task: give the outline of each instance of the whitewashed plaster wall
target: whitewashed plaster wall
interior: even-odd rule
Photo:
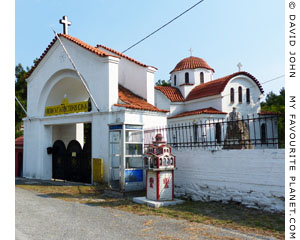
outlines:
[[[175,172],[175,195],[178,197],[187,197],[193,200],[210,201],[220,201],[224,202],[235,201],[243,204],[248,207],[272,211],[284,211],[285,203],[284,204],[285,194],[285,175],[284,171],[285,167],[284,163],[285,153],[284,149],[276,149],[234,150],[208,151],[196,149],[197,150],[184,149],[178,150],[172,149],[172,153],[176,154],[176,164],[178,169]]]
[[[146,129],[152,129],[156,127],[162,126],[166,126],[167,122],[166,113],[153,112],[147,111],[129,111],[127,110],[125,114],[125,121],[126,123],[135,124],[143,124],[143,128]]]
[[[211,107],[216,109],[220,111],[224,111],[222,108],[222,101],[220,96],[218,95],[216,96],[212,96],[199,99],[196,99],[191,101],[185,102],[185,111],[191,111],[200,109],[204,108],[208,108]]]
[[[160,109],[162,109],[170,111],[170,109],[171,101],[160,91],[159,90],[155,90],[155,106],[159,108]]]
[[[67,148],[68,145],[70,141],[76,139],[80,144],[83,149],[84,139],[84,124],[82,123],[78,123],[76,124],[71,124],[53,125],[52,128],[52,144],[57,140],[62,140]]]
[[[188,72],[189,74],[189,83],[191,83],[195,86],[200,84],[200,72],[203,72],[204,74],[204,83],[211,81],[213,78],[213,71],[211,70],[206,69],[202,68],[198,68],[196,69],[187,69],[171,73],[171,85],[174,86],[174,77],[176,74],[176,86],[174,87],[178,87],[180,85],[185,83],[185,73]]]
[[[246,76],[238,76],[231,79],[226,86],[223,92],[222,93],[223,98],[222,99],[222,111],[227,112],[227,113],[232,112],[232,108],[235,107],[237,112],[238,111],[244,116],[248,114],[255,114],[259,112],[260,110],[260,100],[262,95],[258,87],[254,81]],[[235,95],[235,99],[234,104],[230,102],[230,88],[234,88],[235,92],[234,97]],[[242,103],[238,103],[238,89],[241,85],[242,89]],[[246,102],[246,89],[249,88],[250,90],[250,104]]]
[[[118,65],[119,59],[115,57],[100,57],[93,53],[62,37],[61,39],[68,51],[80,72],[87,82],[88,86],[101,110],[109,110],[113,104],[117,103],[118,97]],[[27,95],[28,114],[30,117],[43,116],[47,99],[52,88],[60,81],[64,78],[68,78],[79,79],[75,72],[64,51],[57,40],[54,45],[50,49],[47,54],[39,64],[28,80],[28,97]]]
[[[147,102],[154,105],[154,74],[157,70],[153,67],[144,67],[137,64],[125,58],[121,57],[118,68],[118,75],[119,83],[126,88],[130,89],[131,91],[147,100]],[[114,56],[118,56],[118,55],[103,48],[99,47],[101,49],[106,52],[108,52]]]

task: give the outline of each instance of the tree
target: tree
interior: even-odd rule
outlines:
[[[21,103],[26,110],[27,100],[27,88],[26,75],[29,69],[27,66],[26,71],[21,64],[18,64],[15,68],[15,95]],[[16,100],[15,103],[15,136],[16,138],[22,135],[23,133],[21,130],[22,122],[22,118],[26,117],[26,115]]]
[[[285,144],[285,90],[283,87],[280,91],[279,95],[277,95],[272,92],[271,92],[267,94],[265,102],[261,102],[261,109],[265,111],[277,113],[279,113],[278,129],[279,141],[279,148],[283,148]]]
[[[167,80],[169,81],[159,79],[156,83],[156,86],[171,86],[171,79]]]

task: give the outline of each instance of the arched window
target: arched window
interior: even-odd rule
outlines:
[[[200,74],[200,83],[203,84],[204,82],[204,73],[202,71]]]
[[[250,90],[248,87],[246,90],[246,100],[249,105],[250,102]]]
[[[231,88],[230,91],[230,99],[231,103],[234,103],[234,88]]]
[[[189,73],[187,71],[185,74],[185,83],[188,84],[189,82]]]
[[[242,103],[242,89],[241,85],[238,89],[238,97],[239,103]]]
[[[221,143],[221,127],[220,123],[216,123],[216,130],[215,139],[217,143]]]
[[[261,125],[261,142],[262,144],[266,143],[266,124],[264,123],[262,124]]]
[[[176,86],[176,75],[174,75],[174,86]]]

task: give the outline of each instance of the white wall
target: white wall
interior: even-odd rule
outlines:
[[[160,91],[159,90],[155,90],[154,92],[155,96],[155,106],[159,108],[160,109],[162,109],[170,111],[170,107],[171,101]]]
[[[216,109],[220,111],[223,111],[222,106],[222,100],[220,96],[218,95],[219,96],[214,96],[198,99],[186,102],[185,105],[185,111],[191,111],[200,109],[204,108],[208,108],[211,107]]]
[[[64,38],[61,38],[64,44],[80,72],[86,81],[101,111],[105,111],[110,110],[113,104],[117,103],[118,95],[118,65],[119,59],[114,57],[100,57],[93,53]],[[67,58],[63,50],[58,41],[51,47],[51,48],[28,79],[28,94],[27,99],[28,113],[29,117],[43,116],[47,100],[53,87],[64,78],[73,79],[80,81],[71,64]]]
[[[176,74],[176,87],[180,87],[178,86],[185,83],[185,73],[188,72],[189,74],[189,82],[195,84],[195,86],[200,84],[200,72],[203,72],[204,74],[204,83],[211,81],[213,78],[213,71],[211,70],[206,69],[202,68],[199,68],[195,69],[187,69],[171,73],[171,85],[174,86],[174,77]]]
[[[208,151],[196,149],[197,150],[184,149],[178,150],[172,149],[172,153],[176,155],[176,164],[178,169],[175,172],[175,195],[189,197],[194,200],[211,201],[220,201],[224,202],[233,201],[239,202],[248,207],[257,208],[272,211],[284,211],[285,204],[284,199],[285,195],[284,160],[285,153],[284,149],[276,149],[234,150]]]
[[[258,87],[254,81],[246,76],[237,76],[229,81],[224,90],[222,93],[223,98],[222,99],[222,111],[227,112],[227,113],[232,112],[232,108],[235,107],[237,112],[239,112],[244,116],[247,114],[255,114],[259,112],[260,110],[260,99],[261,93]],[[235,99],[234,104],[230,102],[230,88],[234,88],[235,92],[234,97],[235,95]],[[241,86],[243,91],[242,92],[242,103],[238,103],[238,87]],[[249,88],[250,90],[250,103],[249,105],[246,101],[246,89]]]
[[[56,140],[62,140],[67,148],[68,145],[70,141],[75,139],[76,140],[80,143],[82,148],[83,148],[84,138],[84,124],[82,123],[79,123],[75,124],[52,125],[52,146]]]
[[[131,91],[147,100],[149,103],[154,105],[154,74],[157,70],[152,67],[144,67],[133,62],[125,58],[121,57],[118,67],[118,75],[119,83],[126,88],[130,89]],[[111,54],[115,56],[120,56],[103,48],[99,47],[102,50]]]

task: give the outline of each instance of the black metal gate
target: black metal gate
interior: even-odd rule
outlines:
[[[86,143],[82,149],[80,144],[78,141],[74,140],[71,141],[66,148],[64,143],[60,140],[56,140],[53,146],[53,150],[52,161],[53,171],[52,175],[54,179],[59,179],[77,182],[91,183],[91,143]]]
[[[65,174],[66,156],[66,148],[64,143],[60,140],[56,140],[53,145],[52,156],[52,177],[55,179],[65,179]]]

